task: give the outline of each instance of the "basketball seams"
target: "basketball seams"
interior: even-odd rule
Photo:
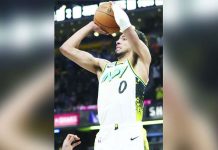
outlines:
[[[107,13],[103,11],[97,10],[95,11],[103,13],[105,14],[113,18],[114,18],[114,16]]]
[[[99,21],[97,22],[104,26],[110,28],[119,28],[119,27],[116,22],[113,16],[110,15],[104,12],[100,11],[97,10],[97,11],[94,17],[94,21],[95,20]],[[106,26],[104,24],[100,23],[101,22],[96,19],[98,15],[99,16],[102,14],[100,13],[104,13],[102,15],[110,16],[111,19],[115,22],[114,27],[112,24],[112,27]],[[109,18],[108,17],[108,19],[109,19]]]
[[[112,27],[106,26],[101,23],[95,18],[94,20],[98,23],[96,24],[99,24],[104,27],[109,28],[118,28],[119,30],[119,27]]]
[[[119,31],[119,27],[116,22],[115,20],[113,11],[111,7],[110,3],[107,3],[100,5],[98,9],[96,11],[94,17],[94,22],[105,31],[108,33],[114,33]]]

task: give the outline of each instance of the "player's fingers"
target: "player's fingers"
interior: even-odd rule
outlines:
[[[100,29],[102,33],[100,34],[108,35],[108,33],[102,29],[100,27]]]
[[[72,137],[76,135],[72,134],[67,134],[66,139],[70,139]]]
[[[65,139],[66,140],[70,140],[70,139],[72,135],[73,134],[68,134]]]
[[[68,134],[69,136],[68,140],[71,142],[73,142],[75,139],[76,135],[70,134]]]
[[[80,139],[76,134],[74,137],[74,140],[80,140]]]
[[[72,144],[72,146],[73,148],[79,145],[80,143],[81,145],[81,141],[79,141],[77,142]]]
[[[102,29],[99,27],[98,26],[97,32],[103,34],[107,33]]]
[[[106,36],[107,32],[106,32],[101,29],[100,30],[99,28],[98,33],[103,34],[105,34]]]

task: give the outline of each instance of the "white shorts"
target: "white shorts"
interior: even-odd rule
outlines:
[[[97,134],[95,139],[94,150],[149,150],[149,148],[146,136],[146,131],[144,130],[143,129],[142,125],[138,124],[133,124],[129,125],[125,124],[117,124],[119,125],[115,125],[101,126],[100,130]]]

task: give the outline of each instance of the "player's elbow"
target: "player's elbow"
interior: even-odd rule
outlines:
[[[59,50],[62,54],[67,53],[68,53],[68,49],[66,45],[63,44],[59,49]]]
[[[59,46],[59,51],[62,53],[64,50],[65,49],[61,46],[60,48]]]

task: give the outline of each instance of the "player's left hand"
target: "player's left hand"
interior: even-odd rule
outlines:
[[[78,145],[82,142],[78,140],[80,140],[80,138],[76,135],[72,134],[68,134],[64,141],[62,146],[62,150],[72,150]]]
[[[89,24],[91,25],[93,31],[97,32],[101,34],[108,35],[108,33],[107,33],[101,29],[98,25],[93,22],[95,21],[91,21]]]
[[[111,2],[110,3],[112,4],[112,8],[113,10],[116,23],[118,24],[120,28],[120,32],[122,32],[127,29],[127,28],[131,26],[131,24],[128,16],[125,11],[121,9],[118,5],[114,4]]]

